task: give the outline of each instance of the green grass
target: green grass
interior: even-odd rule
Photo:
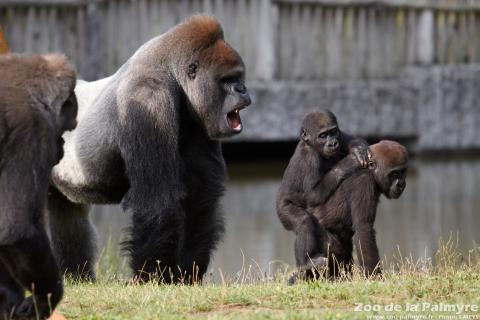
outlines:
[[[420,306],[424,303],[435,304],[464,304],[480,306],[480,266],[477,251],[472,251],[465,256],[458,254],[450,243],[442,245],[434,260],[435,266],[430,260],[414,262],[410,259],[400,258],[394,263],[390,263],[383,280],[365,280],[356,269],[352,278],[334,282],[323,280],[312,282],[303,282],[291,287],[285,283],[290,273],[280,271],[269,278],[262,272],[241,271],[236,278],[226,280],[223,275],[220,282],[193,286],[148,284],[142,285],[129,284],[124,280],[119,280],[116,270],[113,274],[111,268],[102,269],[109,265],[102,260],[99,265],[99,279],[97,283],[84,284],[67,281],[65,296],[58,310],[62,314],[68,319],[230,319],[360,319],[383,315],[385,319],[404,319],[408,316],[431,315],[433,319],[440,319],[443,314],[452,319],[461,319],[455,312],[416,311],[406,311],[407,304]],[[366,311],[358,312],[353,309],[359,303],[376,306],[380,311]],[[385,311],[392,305],[398,305],[403,310],[395,312]],[[478,316],[478,312],[467,312],[461,314]]]

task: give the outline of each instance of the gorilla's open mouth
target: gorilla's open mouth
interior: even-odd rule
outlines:
[[[243,131],[242,130],[242,122],[240,116],[240,108],[237,108],[227,113],[226,117],[228,125],[231,129],[237,132]]]

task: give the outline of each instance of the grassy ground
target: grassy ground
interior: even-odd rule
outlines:
[[[453,308],[452,304],[480,306],[480,266],[478,262],[478,255],[471,253],[463,257],[453,251],[446,244],[435,258],[435,268],[430,261],[419,261],[415,263],[408,259],[402,259],[385,270],[385,280],[365,280],[356,271],[352,279],[334,282],[324,280],[288,286],[286,282],[289,272],[279,272],[272,278],[267,277],[260,272],[256,276],[250,272],[240,272],[237,278],[208,284],[189,286],[168,286],[155,284],[137,285],[126,284],[125,280],[117,280],[105,270],[100,270],[100,280],[94,284],[80,284],[67,281],[65,297],[58,311],[68,319],[196,319],[346,319],[418,319],[425,315],[427,319],[480,319],[478,311],[457,313],[453,311],[437,312],[434,307]],[[418,311],[410,311],[417,306]],[[355,311],[359,306],[362,311]]]

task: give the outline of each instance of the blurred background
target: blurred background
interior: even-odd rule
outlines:
[[[391,138],[406,144],[413,155],[405,192],[399,200],[381,200],[376,225],[380,251],[387,261],[402,255],[429,259],[436,251],[439,239],[453,237],[459,249],[466,253],[480,243],[480,156],[480,4],[477,0],[118,0],[0,0],[0,21],[12,52],[64,52],[76,66],[81,79],[93,80],[110,75],[145,41],[164,32],[193,13],[213,14],[224,27],[226,41],[239,51],[247,66],[247,85],[252,93],[253,105],[242,112],[245,132],[223,145],[230,177],[223,203],[227,224],[225,238],[216,253],[212,269],[234,274],[245,264],[268,270],[270,262],[279,260],[293,265],[293,235],[282,228],[275,214],[275,197],[283,172],[294,149],[303,115],[311,110],[330,109],[336,114],[342,130],[365,137],[372,143],[384,138]],[[117,206],[96,206],[92,217],[99,230],[101,247],[110,246],[115,249],[131,218]]]

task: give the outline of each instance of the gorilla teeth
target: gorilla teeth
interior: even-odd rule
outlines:
[[[241,131],[242,129],[242,125],[240,115],[239,116],[240,109],[236,109],[228,113],[227,114],[227,121],[230,128],[236,131]]]

